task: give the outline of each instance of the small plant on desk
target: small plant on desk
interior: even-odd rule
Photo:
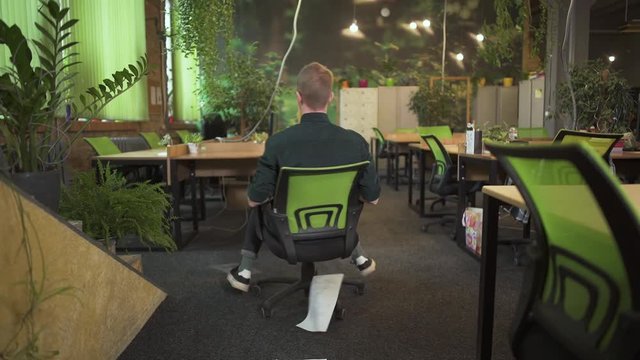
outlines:
[[[172,140],[171,135],[167,133],[168,134],[165,134],[159,142],[158,145],[165,146],[173,145],[172,144]]]
[[[190,133],[185,137],[185,141],[188,145],[189,149],[189,152],[194,154],[198,153],[198,150],[199,144],[203,139],[201,134],[197,133]]]

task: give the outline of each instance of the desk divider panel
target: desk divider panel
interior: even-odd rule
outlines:
[[[64,287],[71,288],[65,293],[53,296],[39,305],[34,313],[35,330],[39,332],[38,346],[43,352],[58,351],[61,359],[116,359],[133,339],[166,296],[164,292],[122,261],[96,246],[81,233],[70,226],[66,222],[20,192],[13,189],[0,179],[0,239],[0,267],[2,271],[0,285],[0,352],[18,331],[21,320],[29,306],[29,292],[24,284],[29,278],[29,264],[33,267],[32,275],[37,285],[43,284],[46,294]],[[20,348],[29,340],[24,329],[13,342],[17,341]],[[32,260],[28,262],[24,240],[28,241]]]

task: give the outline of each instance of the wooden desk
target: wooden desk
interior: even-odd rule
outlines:
[[[521,208],[527,208],[523,198],[515,186],[484,186],[482,190],[483,194],[483,229],[481,251],[481,268],[478,307],[476,359],[491,360],[493,335],[494,306],[498,234],[499,207],[503,204],[511,205]],[[622,185],[622,187],[637,211],[640,211],[640,184]]]
[[[190,179],[191,185],[192,211],[194,231],[198,231],[198,215],[197,211],[195,177],[230,176],[253,176],[257,166],[257,162],[264,152],[264,144],[257,144],[250,142],[231,142],[227,143],[211,142],[203,142],[197,154],[185,154],[167,158],[167,153],[158,149],[130,152],[105,156],[96,156],[94,160],[108,161],[113,164],[121,164],[133,166],[165,165],[164,178],[171,190],[172,198],[172,212],[173,224],[172,235],[178,246],[183,247],[187,241],[183,241],[181,229],[180,192],[180,182]],[[204,198],[201,193],[201,208],[203,208]]]

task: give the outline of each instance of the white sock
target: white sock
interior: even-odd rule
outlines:
[[[363,256],[359,256],[355,261],[358,266],[363,264],[369,259]]]
[[[251,277],[251,271],[247,269],[241,270],[243,271],[238,272],[238,275],[244,277],[246,279],[250,279]]]

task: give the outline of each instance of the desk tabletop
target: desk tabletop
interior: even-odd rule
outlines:
[[[516,186],[512,185],[487,185],[482,188],[482,192],[501,201],[514,206],[525,209],[526,205],[522,196]],[[640,184],[623,184],[622,187],[629,199],[631,203],[635,206],[636,210],[640,212]]]
[[[258,158],[264,154],[264,144],[258,144],[250,142],[234,143],[211,143],[207,142],[201,144],[200,152],[196,154],[187,154],[171,158],[177,160],[206,160],[229,159],[247,159]],[[110,155],[97,156],[93,158],[99,160],[126,161],[167,160],[167,154],[166,150],[160,149],[148,149],[150,150],[133,151]]]
[[[636,160],[640,159],[640,151],[622,151],[624,152],[611,153],[611,158],[614,160]]]
[[[109,155],[95,156],[94,159],[101,160],[166,160],[167,156],[166,150],[162,149],[147,149],[149,150],[144,150],[127,152],[116,154]]]
[[[459,153],[459,149],[457,144],[443,144],[447,152],[451,155],[458,155]],[[423,143],[411,143],[413,144],[409,144],[409,147],[414,149],[418,149],[426,151],[430,151],[430,150],[429,146]]]

